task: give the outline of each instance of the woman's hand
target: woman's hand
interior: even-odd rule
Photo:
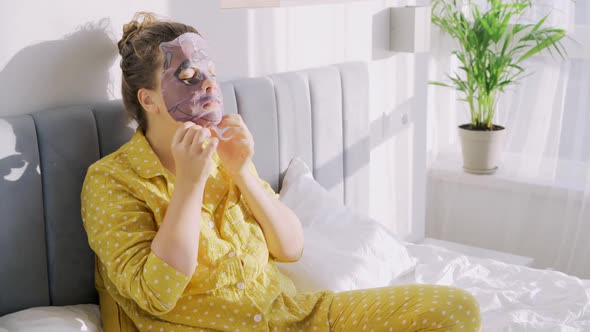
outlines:
[[[171,150],[175,165],[176,184],[163,220],[151,244],[151,248],[154,253],[168,264],[187,276],[191,276],[194,272],[197,263],[201,222],[203,217],[201,212],[205,185],[210,172],[212,161],[211,157],[217,146],[217,138],[211,138],[209,144],[204,147],[204,143],[210,135],[210,130],[186,121],[178,128],[172,140]]]
[[[205,141],[212,135],[209,129],[195,124],[191,122],[184,122],[176,132],[172,141],[171,150],[175,164],[175,173],[179,183],[186,183],[190,185],[199,185],[204,189],[206,181],[209,175],[212,161],[211,157],[218,144],[218,138],[210,138],[210,143],[204,146]]]
[[[240,115],[236,114],[228,114],[223,116],[218,128],[222,129],[229,128],[223,135],[225,137],[231,136],[231,139],[224,141],[220,141],[217,150],[220,159],[222,164],[228,173],[233,177],[248,171],[248,167],[254,153],[254,141],[250,132],[243,121]],[[218,134],[213,130],[215,136]]]

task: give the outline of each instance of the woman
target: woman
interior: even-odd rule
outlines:
[[[82,214],[90,245],[96,254],[96,280],[105,331],[202,331],[211,330],[234,331],[423,331],[478,331],[480,324],[479,309],[475,299],[463,290],[437,286],[415,285],[339,293],[325,292],[298,294],[292,282],[277,270],[274,261],[290,262],[298,260],[303,250],[303,231],[297,216],[279,200],[268,184],[259,178],[251,161],[255,146],[250,133],[239,115],[222,115],[223,104],[213,62],[209,59],[205,42],[194,28],[179,23],[159,21],[151,14],[139,12],[131,23],[125,25],[123,38],[119,43],[123,76],[122,90],[125,107],[139,125],[131,140],[117,151],[92,165],[88,171],[82,193]]]

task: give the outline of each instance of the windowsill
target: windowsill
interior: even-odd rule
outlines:
[[[432,179],[455,182],[470,185],[483,185],[513,191],[517,191],[562,197],[567,194],[569,199],[575,198],[582,199],[586,188],[588,174],[587,163],[567,160],[539,159],[519,154],[505,152],[500,162],[498,171],[491,175],[476,175],[463,172],[461,152],[448,150],[438,155],[436,159],[429,167],[429,175]]]

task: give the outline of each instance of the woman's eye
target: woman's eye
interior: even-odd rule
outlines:
[[[183,80],[187,80],[190,79],[195,76],[196,72],[193,68],[188,68],[184,70],[179,74],[179,79]]]

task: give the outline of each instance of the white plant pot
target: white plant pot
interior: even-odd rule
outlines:
[[[506,130],[503,127],[495,126],[496,130],[490,131],[481,131],[464,129],[465,126],[459,126],[459,134],[461,141],[463,156],[464,168],[465,172],[475,174],[494,174],[498,168],[498,163],[501,153]]]

